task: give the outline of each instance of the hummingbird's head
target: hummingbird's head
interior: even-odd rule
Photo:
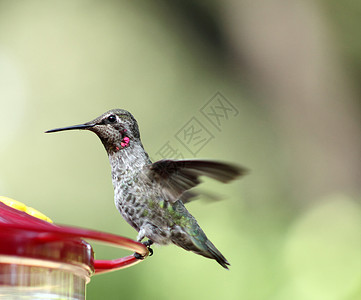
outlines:
[[[125,148],[131,147],[135,144],[140,142],[140,135],[137,122],[130,112],[120,109],[114,109],[105,113],[91,121],[83,124],[49,130],[46,133],[61,131],[78,129],[85,130],[90,130],[98,135],[105,147],[108,153],[117,152]]]

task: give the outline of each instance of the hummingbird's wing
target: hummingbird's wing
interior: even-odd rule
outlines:
[[[180,200],[185,204],[193,201],[199,197],[199,193],[198,193],[191,191],[185,191],[181,196]]]
[[[180,200],[184,203],[182,204],[186,204],[195,200],[202,199],[207,201],[208,202],[213,202],[222,200],[223,198],[222,196],[214,194],[215,193],[209,193],[203,190],[187,190],[181,195]]]
[[[160,160],[148,166],[148,170],[147,175],[151,181],[156,181],[160,186],[168,201],[172,203],[176,202],[182,195],[186,191],[196,186],[201,182],[199,178],[201,176],[206,176],[224,183],[226,183],[246,173],[246,169],[233,165],[214,161],[200,160]],[[193,195],[188,192],[184,194],[185,202]]]

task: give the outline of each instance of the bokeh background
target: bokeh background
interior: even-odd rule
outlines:
[[[160,159],[160,150],[167,142],[184,157],[202,157],[233,162],[248,167],[252,173],[240,180],[225,186],[206,179],[201,189],[222,196],[224,200],[210,203],[202,200],[190,203],[188,207],[209,237],[232,264],[230,272],[225,271],[216,263],[173,246],[154,248],[156,254],[137,266],[121,271],[93,277],[87,289],[87,299],[227,299],[328,300],[361,298],[361,210],[360,206],[361,140],[360,112],[361,76],[361,2],[348,0],[260,1],[235,0],[219,1],[54,1],[20,1],[0,0],[0,194],[14,198],[42,211],[58,223],[92,228],[135,238],[137,234],[120,216],[113,203],[113,191],[107,157],[102,145],[91,132],[71,132],[45,135],[44,130],[85,122],[112,108],[123,108],[132,112],[139,122],[143,143],[152,158]],[[194,156],[176,138],[176,134],[192,118],[196,118],[215,137]],[[222,119],[219,130],[210,123],[199,110],[220,92],[238,111]],[[108,259],[129,253],[95,245],[97,258]]]

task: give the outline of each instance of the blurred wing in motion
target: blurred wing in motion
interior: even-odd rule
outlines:
[[[171,203],[176,202],[180,197],[184,204],[191,201],[191,200],[196,194],[192,192],[185,192],[201,183],[200,176],[206,176],[221,182],[227,183],[244,174],[247,172],[245,168],[229,164],[219,162],[203,160],[160,160],[148,166],[147,174],[150,180],[158,182],[161,187],[166,199]]]

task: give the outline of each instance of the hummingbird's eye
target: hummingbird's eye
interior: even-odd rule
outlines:
[[[114,123],[116,120],[116,116],[115,115],[111,115],[107,118],[110,123]]]

